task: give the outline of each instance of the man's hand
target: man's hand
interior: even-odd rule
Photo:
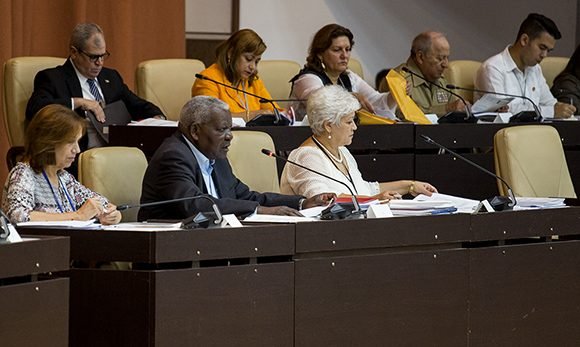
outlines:
[[[104,123],[106,119],[102,105],[98,102],[94,100],[85,99],[81,98],[74,98],[74,104],[76,108],[80,108],[83,110],[92,112],[96,118],[99,122]]]
[[[453,101],[446,104],[446,110],[447,112],[458,111],[465,112],[466,110],[466,106],[460,99],[457,99]],[[471,106],[468,101],[467,104],[469,106]]]
[[[303,209],[309,208],[317,206],[323,206],[328,205],[331,201],[332,200],[336,199],[336,194],[332,193],[322,193],[305,200],[302,205]]]
[[[565,103],[559,102],[557,102],[554,106],[554,118],[568,118],[574,115],[576,111],[576,107],[573,105]]]
[[[267,206],[258,206],[257,211],[258,214],[282,215],[291,216],[298,216],[303,217],[303,215],[301,214],[296,210],[292,208],[285,206],[265,207]]]

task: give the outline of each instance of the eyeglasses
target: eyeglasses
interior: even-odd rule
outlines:
[[[90,54],[82,50],[77,48],[78,51],[88,57],[89,59],[92,63],[96,63],[99,60],[105,61],[111,54],[107,51],[103,54],[98,55],[92,54]]]

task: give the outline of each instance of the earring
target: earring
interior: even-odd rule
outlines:
[[[332,137],[330,133],[329,132],[328,139],[332,139]]]
[[[323,70],[327,70],[326,69],[325,65],[322,61],[321,59],[321,65]]]

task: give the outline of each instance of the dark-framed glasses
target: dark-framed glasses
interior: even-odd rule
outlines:
[[[95,63],[99,60],[105,61],[111,54],[107,51],[103,54],[98,55],[94,54],[90,54],[82,50],[77,48],[78,51],[88,57],[91,62],[94,63]]]

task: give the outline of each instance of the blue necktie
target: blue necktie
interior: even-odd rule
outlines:
[[[104,101],[97,87],[96,82],[94,79],[87,79],[88,85],[89,83],[89,88],[91,93],[94,97],[96,101],[100,102]]]

